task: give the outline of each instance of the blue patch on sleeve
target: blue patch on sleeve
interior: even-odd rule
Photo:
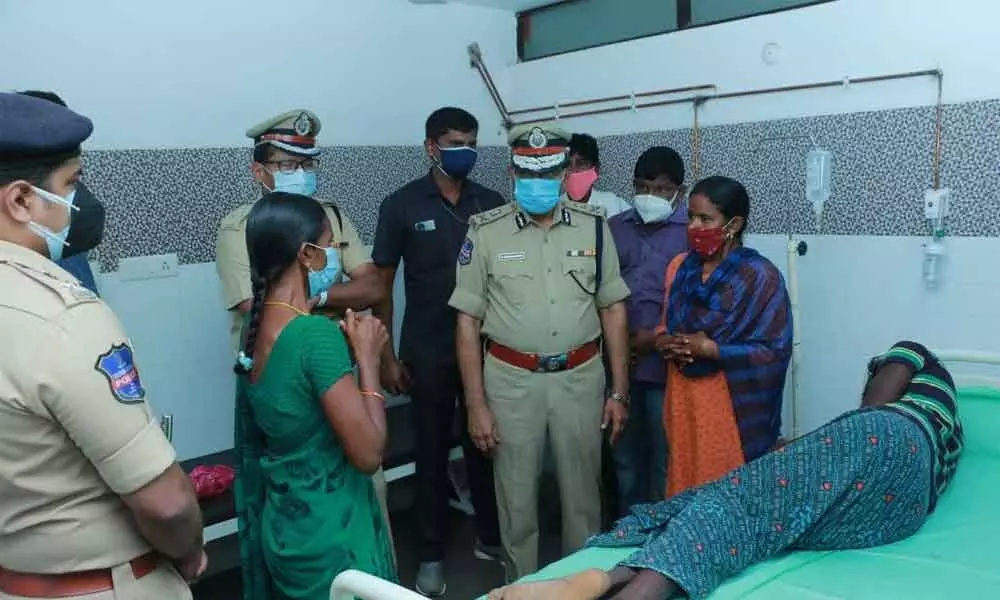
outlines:
[[[146,394],[140,380],[139,374],[134,362],[132,349],[126,344],[112,346],[107,352],[98,357],[94,368],[108,379],[112,394],[121,404],[135,404],[143,402]]]
[[[472,259],[474,246],[472,241],[470,238],[466,238],[460,250],[458,257],[459,264],[463,266],[470,264]]]

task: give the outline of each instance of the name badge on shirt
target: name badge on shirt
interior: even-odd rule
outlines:
[[[505,252],[497,254],[497,262],[522,262],[526,260],[526,252]]]
[[[431,232],[436,230],[436,225],[435,220],[431,219],[415,223],[414,227],[415,231],[420,232]]]
[[[596,257],[596,249],[572,249],[567,251],[567,256],[572,257]]]

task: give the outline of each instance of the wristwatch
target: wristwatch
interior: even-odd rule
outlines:
[[[618,392],[613,392],[608,396],[608,400],[612,400],[618,402],[626,408],[630,407],[629,406],[629,397],[625,394]]]
[[[318,301],[316,305],[318,307],[324,307],[328,300],[328,292],[329,291],[325,290],[320,293]]]

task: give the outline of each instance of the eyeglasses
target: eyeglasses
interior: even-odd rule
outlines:
[[[261,161],[263,164],[272,165],[277,165],[279,171],[283,173],[292,173],[296,171],[300,168],[307,172],[316,170],[319,166],[319,159],[306,159],[302,160]]]

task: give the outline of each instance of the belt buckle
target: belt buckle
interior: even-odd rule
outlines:
[[[555,372],[567,369],[566,368],[568,363],[568,353],[560,353],[562,354],[548,355],[543,355],[539,357],[539,371],[546,372]]]

